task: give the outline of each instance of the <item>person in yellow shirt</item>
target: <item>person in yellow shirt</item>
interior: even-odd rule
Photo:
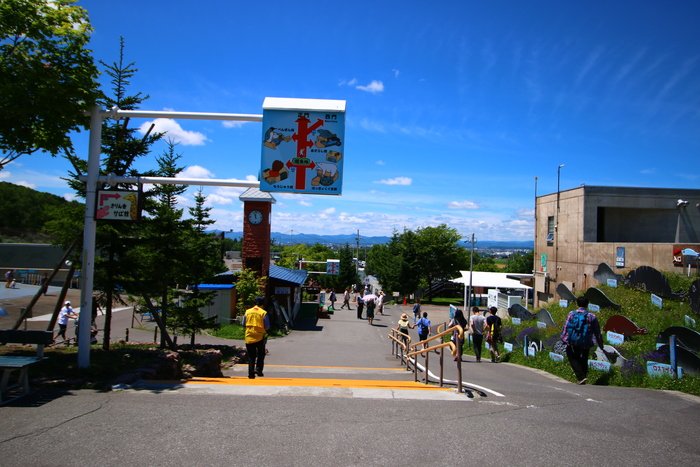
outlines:
[[[255,297],[255,306],[246,310],[242,323],[245,329],[245,342],[248,358],[248,377],[253,380],[256,375],[262,377],[265,357],[266,332],[270,326],[268,314],[262,307],[264,301],[263,297]]]

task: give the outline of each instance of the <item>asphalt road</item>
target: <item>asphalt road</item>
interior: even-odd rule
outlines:
[[[413,380],[412,373],[403,371],[392,353],[386,334],[402,312],[401,306],[387,309],[389,316],[378,316],[373,327],[355,317],[355,311],[337,311],[330,320],[321,320],[315,330],[295,331],[283,339],[269,340],[265,378],[245,379],[246,368],[235,367],[224,382],[148,385],[102,393],[86,390],[63,393],[41,393],[0,409],[0,462],[3,466],[52,465],[392,465],[402,464],[445,465],[451,464],[480,465],[700,465],[700,447],[697,442],[700,398],[670,392],[598,386],[580,386],[539,372],[509,364],[475,363],[470,356],[463,365],[465,385],[481,389],[458,395],[452,387],[442,392],[398,389]],[[446,311],[424,306],[435,323],[446,317]],[[456,378],[454,363],[446,356],[445,378]],[[299,380],[326,380],[327,385],[293,386]],[[430,356],[430,369],[437,373],[439,356]],[[128,312],[118,319],[131,319]]]

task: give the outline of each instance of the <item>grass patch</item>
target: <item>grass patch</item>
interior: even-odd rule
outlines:
[[[237,323],[233,323],[229,324],[223,325],[216,329],[209,332],[212,336],[229,339],[238,340],[244,340],[245,334],[245,328],[241,325]],[[268,332],[268,338],[274,338],[281,337],[287,334],[284,331],[277,328],[271,328]]]
[[[693,314],[687,301],[664,300],[661,310],[651,303],[650,293],[622,286],[615,288],[602,285],[598,286],[613,302],[621,305],[621,310],[603,309],[596,314],[601,325],[601,332],[607,320],[612,316],[618,314],[628,317],[639,326],[648,330],[648,334],[635,336],[615,347],[628,361],[624,367],[612,367],[610,373],[604,373],[589,368],[588,384],[611,385],[629,387],[640,387],[679,391],[700,396],[700,377],[685,374],[681,380],[665,377],[650,377],[646,371],[646,361],[668,363],[668,356],[656,351],[656,340],[659,333],[670,326],[684,326],[684,316]],[[556,362],[549,358],[549,349],[545,348],[534,357],[525,357],[515,338],[526,328],[536,327],[536,322],[532,321],[517,325],[504,321],[504,339],[514,345],[513,353],[502,354],[505,361],[543,370],[575,383],[575,377],[567,360]],[[539,330],[532,336],[546,342],[555,341],[560,334],[567,315],[576,308],[574,303],[563,309],[557,303],[546,307],[557,326]],[[687,291],[692,281],[681,275],[669,275],[669,282],[675,292]],[[472,349],[465,347],[465,353],[473,354]]]

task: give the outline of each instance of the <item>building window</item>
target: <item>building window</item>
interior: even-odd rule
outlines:
[[[549,216],[547,220],[547,237],[546,235],[547,246],[553,246],[554,240],[554,235],[555,225],[554,216]]]

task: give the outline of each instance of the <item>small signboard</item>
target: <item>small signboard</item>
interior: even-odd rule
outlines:
[[[548,254],[545,253],[541,254],[540,263],[540,271],[543,272],[547,272],[547,266],[548,260],[547,255]]]
[[[140,219],[139,191],[121,191],[99,190],[97,194],[97,199],[95,215],[95,220],[136,221]]]
[[[617,288],[618,284],[618,283],[617,279],[614,279],[610,278],[608,279],[607,280],[607,285],[612,288]]]
[[[559,306],[562,308],[567,308],[568,306],[568,300],[562,299],[560,299],[559,302]]]
[[[553,352],[549,352],[549,355],[550,359],[556,362],[563,362],[564,360],[564,356],[558,353]]]
[[[616,249],[615,266],[619,268],[624,268],[625,266],[625,247],[617,247]]]
[[[684,316],[684,321],[686,326],[691,328],[695,328],[696,326],[696,320],[691,317],[687,315]]]
[[[616,332],[611,331],[607,331],[606,336],[607,342],[611,345],[620,345],[624,343],[624,334],[614,333]]]
[[[592,360],[590,359],[589,358],[588,363],[589,368],[599,371],[604,372],[609,372],[611,368],[611,364],[608,362],[596,360]]]
[[[663,299],[660,297],[654,294],[651,294],[651,303],[655,306],[661,309],[663,308]]]
[[[600,306],[596,304],[590,303],[589,303],[588,307],[588,311],[595,313],[599,312],[600,310]]]
[[[513,325],[520,325],[521,323],[521,319],[515,317],[511,319],[511,321]]]
[[[537,321],[537,327],[541,329],[543,329],[547,327],[547,324],[545,322]]]
[[[532,346],[528,346],[523,349],[524,351],[524,355],[527,357],[535,357],[537,352],[537,351],[536,347]]]
[[[262,152],[260,179],[260,190],[270,192],[307,193],[313,194],[338,195],[342,194],[343,168],[345,156],[345,116],[346,100],[299,99],[266,97],[263,104],[263,117]]]
[[[326,262],[326,274],[331,275],[337,275],[339,274],[340,264],[340,260],[332,259],[327,259]]]
[[[513,344],[508,342],[505,342],[504,345],[504,350],[507,352],[512,352],[513,348]]]
[[[673,377],[673,369],[671,365],[651,361],[647,361],[647,371],[648,375],[653,377],[664,376],[668,376]],[[683,372],[681,367],[677,367],[677,376],[679,379],[683,377]]]

